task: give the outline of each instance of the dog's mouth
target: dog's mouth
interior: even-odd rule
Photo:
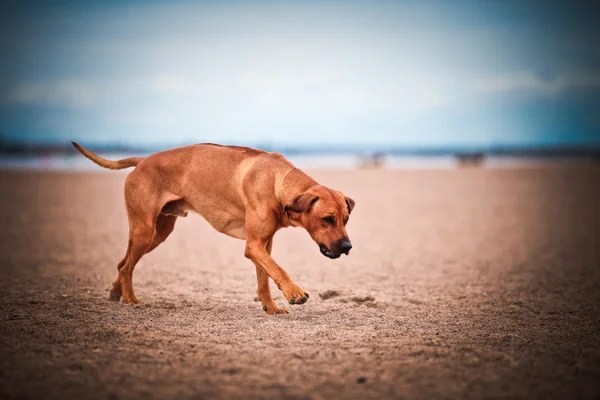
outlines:
[[[331,250],[327,248],[327,246],[321,243],[319,246],[321,253],[325,256],[331,259],[336,259],[340,257],[342,253],[338,253]]]

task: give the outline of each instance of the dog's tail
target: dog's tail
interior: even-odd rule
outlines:
[[[136,166],[144,157],[134,157],[118,160],[116,161],[105,159],[93,153],[86,149],[82,146],[75,142],[72,142],[73,146],[86,157],[98,165],[102,167],[114,170],[118,170],[122,169]]]

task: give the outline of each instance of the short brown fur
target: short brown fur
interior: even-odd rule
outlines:
[[[348,253],[351,247],[345,228],[350,213],[354,207],[354,201],[341,193],[319,184],[279,154],[244,147],[207,144],[190,145],[159,152],[144,158],[131,158],[115,161],[104,159],[73,142],[74,146],[85,156],[102,167],[113,169],[136,167],[127,177],[125,185],[125,201],[129,224],[129,242],[125,256],[118,265],[118,276],[111,288],[109,299],[127,304],[141,303],[134,294],[132,276],[135,266],[144,254],[148,253],[165,241],[174,228],[177,218],[186,216],[190,210],[203,216],[217,231],[246,241],[245,254],[256,266],[258,288],[257,292],[264,310],[269,314],[289,313],[287,309],[279,308],[272,298],[269,286],[269,277],[274,281],[290,304],[304,304],[310,296],[292,281],[287,274],[270,256],[274,235],[279,229],[290,226],[299,226],[306,229],[326,257],[335,258]]]

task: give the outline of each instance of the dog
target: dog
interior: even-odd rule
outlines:
[[[294,283],[287,274],[270,256],[275,233],[280,229],[291,226],[305,228],[324,256],[334,259],[344,254],[348,255],[352,245],[345,228],[356,202],[342,193],[319,184],[280,154],[246,147],[211,144],[197,144],[170,149],[142,157],[133,157],[115,161],[104,159],[72,141],[75,148],[86,157],[101,167],[117,170],[132,167],[136,168],[125,178],[125,202],[129,225],[129,240],[126,254],[117,266],[118,276],[110,290],[109,299],[127,304],[140,304],[134,293],[132,279],[134,269],[141,257],[165,241],[174,228],[177,218],[186,217],[189,211],[198,213],[219,232],[246,241],[244,256],[255,264],[258,285],[257,293],[264,311],[269,314],[287,314],[289,309],[277,307],[270,292],[269,277],[274,281],[290,304],[305,304],[310,295]]]

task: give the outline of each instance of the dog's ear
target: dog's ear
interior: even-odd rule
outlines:
[[[318,198],[315,194],[309,193],[304,193],[297,196],[290,201],[285,207],[285,211],[291,211],[296,213],[300,213],[308,210],[314,205]]]
[[[355,201],[352,199],[346,196],[345,195],[346,206],[347,204],[349,214],[351,213],[355,205]]]

